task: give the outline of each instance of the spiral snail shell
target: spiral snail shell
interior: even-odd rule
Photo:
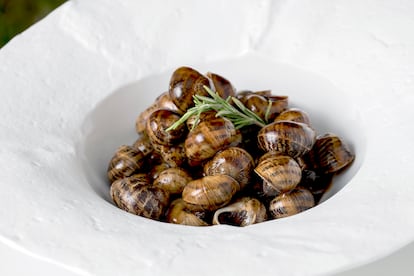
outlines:
[[[355,157],[347,144],[343,142],[336,134],[328,133],[317,137],[316,141],[314,146],[309,154],[309,157],[315,169],[320,170],[325,173],[334,173],[349,165],[353,161]]]
[[[314,198],[311,192],[306,189],[302,188],[298,188],[289,193],[284,193],[274,198],[270,203],[269,207],[269,211],[272,217],[276,219],[294,215],[313,207],[315,205]]]
[[[185,151],[189,161],[189,164],[193,166],[201,164],[204,161],[214,156],[216,152],[232,145],[239,143],[241,139],[241,135],[236,130],[233,124],[230,120],[220,117],[209,120],[200,122],[192,131],[190,131],[185,141]]]
[[[184,201],[180,198],[178,198],[171,203],[169,208],[167,212],[166,219],[167,222],[177,224],[195,226],[208,226],[209,224],[203,220],[194,213],[193,213],[186,209],[186,205]]]
[[[230,176],[237,180],[240,185],[240,188],[243,189],[251,180],[254,167],[254,161],[251,155],[245,150],[241,148],[237,147],[230,147],[219,152],[211,159],[204,165],[204,174],[207,175],[225,174]]]
[[[110,161],[108,168],[107,174],[108,178],[111,183],[118,179],[130,176],[138,170],[141,169],[144,164],[144,154],[139,150],[131,146],[123,145],[117,149],[115,154]]]
[[[267,218],[266,207],[257,199],[249,197],[244,197],[229,205],[219,209],[215,211],[213,218],[213,224],[227,224],[237,226],[246,226],[265,221]]]
[[[182,194],[182,198],[185,202],[188,209],[196,211],[214,211],[230,202],[234,194],[239,191],[240,187],[237,181],[232,177],[225,175],[211,175],[213,176],[208,176],[195,180],[191,181],[185,186]]]
[[[295,158],[301,156],[309,151],[312,147],[316,139],[316,134],[314,130],[305,124],[289,121],[278,121],[267,125],[260,130],[258,134],[258,141],[260,148],[266,151],[277,151]]]
[[[152,186],[158,187],[163,189],[171,194],[181,194],[184,188],[192,179],[189,173],[183,169],[175,167],[173,168],[168,168],[161,172],[155,180]]]
[[[301,168],[293,158],[286,156],[281,155],[279,156],[271,156],[263,160],[259,163],[255,169],[255,171],[259,177],[261,177],[266,183],[274,188],[274,190],[280,193],[286,192],[294,189],[299,183],[301,179]]]
[[[180,67],[174,71],[171,77],[169,87],[169,94],[171,99],[174,103],[182,112],[186,112],[188,108],[194,106],[193,97],[195,95],[199,95],[208,96],[208,94],[205,90],[203,86],[209,86],[209,79],[207,78],[197,71],[189,67]]]
[[[180,119],[180,115],[173,112],[173,111],[162,109],[153,112],[148,118],[147,123],[146,131],[151,142],[155,149],[155,145],[171,145],[176,143],[180,141],[184,137],[186,133],[186,129],[184,125],[181,125],[176,128],[172,130],[168,131],[167,130],[170,126]]]
[[[308,114],[304,111],[300,109],[296,108],[291,108],[286,110],[285,110],[278,115],[275,119],[275,123],[277,121],[292,121],[306,124],[306,125],[310,126],[310,119]]]
[[[128,178],[122,178],[124,179],[119,179],[112,183],[110,191],[111,198],[118,207],[128,212],[144,217],[158,220],[164,213],[169,202],[169,194],[161,188],[151,187],[140,182],[136,182]]]

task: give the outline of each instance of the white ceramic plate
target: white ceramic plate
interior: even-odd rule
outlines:
[[[274,8],[259,4],[232,2],[217,9],[218,1],[202,7],[187,2],[178,9],[159,9],[161,1],[141,8],[144,2],[132,1],[126,6],[116,5],[116,16],[109,13],[111,2],[98,6],[87,1],[74,1],[38,29],[2,50],[0,75],[4,89],[0,113],[6,119],[2,123],[0,164],[3,169],[0,217],[0,232],[2,239],[15,246],[51,262],[70,268],[79,274],[114,275],[216,274],[259,275],[314,275],[332,273],[379,258],[412,241],[414,225],[412,218],[414,186],[410,185],[413,148],[412,143],[412,96],[404,91],[391,96],[383,90],[376,94],[332,85],[329,80],[307,71],[272,61],[272,20],[255,26],[252,14]],[[357,157],[351,168],[335,180],[335,186],[322,204],[298,215],[242,228],[223,226],[199,228],[160,223],[129,214],[115,207],[109,199],[105,173],[108,161],[119,145],[134,142],[134,118],[158,95],[167,89],[169,76],[175,67],[189,65],[202,72],[213,71],[230,79],[238,89],[272,89],[276,94],[288,94],[292,106],[298,106],[309,112],[314,126],[319,132],[332,131],[343,137],[351,146]],[[220,39],[219,43],[210,43],[208,48],[193,47],[190,56],[182,48],[182,41],[191,37],[194,44],[213,29]],[[265,38],[256,37],[256,27],[269,36],[267,49],[258,54],[248,47],[256,48]],[[50,35],[44,46],[17,51],[25,45],[38,45],[40,33]],[[199,20],[207,10],[218,17],[206,24]],[[233,20],[226,21],[225,14],[235,13]],[[61,43],[63,51],[56,51],[55,43]],[[160,15],[161,21],[154,20],[154,14]],[[339,80],[353,77],[345,74]],[[195,28],[187,32],[184,26]],[[162,29],[166,36],[159,35]]]

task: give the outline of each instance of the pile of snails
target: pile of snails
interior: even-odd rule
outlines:
[[[330,184],[333,175],[341,172],[352,163],[355,157],[346,143],[333,133],[317,134],[312,127],[308,114],[303,110],[288,107],[288,96],[273,96],[270,91],[237,91],[227,79],[212,72],[204,75],[189,67],[180,67],[174,71],[171,77],[168,91],[160,95],[152,105],[138,115],[135,126],[138,136],[134,144],[119,147],[109,163],[107,175],[110,182],[110,194],[116,206],[128,212],[151,219],[183,225],[202,226],[221,224],[245,226],[273,219],[277,219],[293,215],[315,206]],[[224,99],[236,98],[247,108],[266,121],[265,126],[249,125],[237,129],[231,120],[218,115],[216,111],[209,111],[188,118],[185,123],[173,129],[167,130],[185,114],[194,104],[194,95],[207,96],[206,85]]]

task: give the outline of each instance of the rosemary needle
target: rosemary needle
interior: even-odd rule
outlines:
[[[261,127],[265,126],[266,122],[256,114],[250,110],[238,99],[230,96],[226,99],[221,98],[218,93],[213,91],[207,86],[203,86],[209,95],[209,97],[194,94],[193,99],[195,106],[188,109],[186,113],[177,121],[168,128],[167,131],[173,130],[183,123],[189,118],[194,115],[196,116],[194,127],[200,120],[201,113],[212,110],[216,111],[216,117],[223,117],[229,119],[234,124],[237,129],[250,125],[257,125]],[[236,107],[231,104],[232,102],[238,107]]]

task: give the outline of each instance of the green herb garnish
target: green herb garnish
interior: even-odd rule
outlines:
[[[196,120],[193,127],[199,123],[201,113],[213,110],[216,111],[216,117],[223,117],[229,119],[234,125],[236,130],[249,125],[257,125],[261,127],[265,127],[266,122],[256,114],[243,105],[241,101],[234,97],[230,96],[226,99],[221,98],[218,93],[213,91],[207,86],[203,86],[204,88],[211,97],[208,97],[194,94],[193,99],[195,106],[188,109],[186,113],[176,122],[167,129],[167,131],[173,130],[183,123],[189,118],[194,115],[196,115]],[[270,108],[267,108],[265,118],[267,118],[269,114]],[[237,108],[230,103],[232,102],[239,108]],[[269,107],[271,103],[269,100]]]

